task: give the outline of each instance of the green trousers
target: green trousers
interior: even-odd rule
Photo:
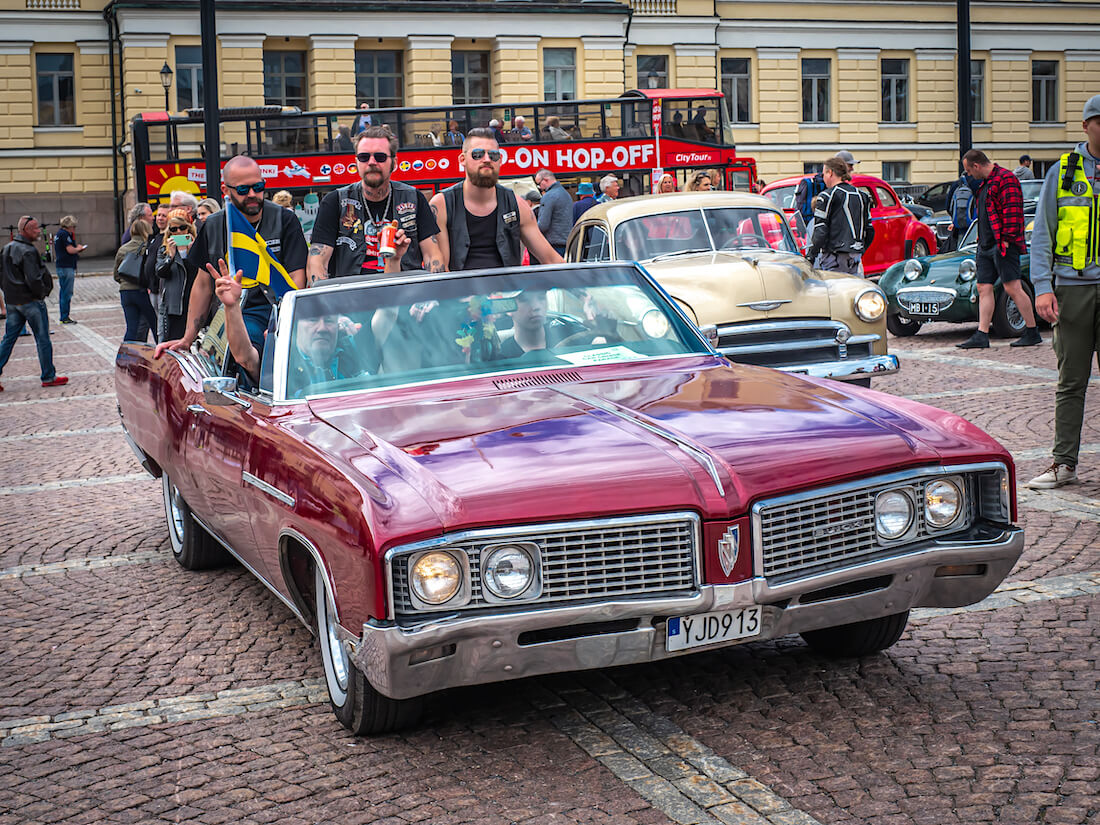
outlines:
[[[1094,353],[1100,365],[1100,284],[1067,286],[1057,285],[1054,290],[1059,310],[1059,319],[1054,328],[1054,347],[1057,358],[1059,377],[1056,394],[1054,462],[1076,468],[1078,461],[1086,395]]]

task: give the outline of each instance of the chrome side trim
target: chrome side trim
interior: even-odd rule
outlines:
[[[242,480],[246,483],[252,485],[288,506],[293,507],[295,504],[295,498],[273,486],[263,481],[254,475],[248,472],[242,472]]]
[[[721,496],[725,496],[724,486],[716,464],[711,456],[674,432],[646,421],[632,411],[615,405],[604,400],[578,395],[559,386],[553,386],[553,390],[583,403],[591,405],[608,413],[638,426],[670,442],[701,465],[711,478]]]

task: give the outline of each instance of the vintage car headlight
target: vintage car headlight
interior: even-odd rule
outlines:
[[[410,570],[410,581],[412,589],[417,598],[425,604],[440,605],[451,599],[462,587],[463,570],[462,566],[452,553],[440,551],[432,551],[421,555],[413,564]]]
[[[651,338],[656,339],[667,337],[670,329],[670,325],[668,320],[664,313],[657,309],[651,309],[642,316],[641,323],[642,328],[645,334]]]
[[[909,281],[915,280],[923,274],[923,267],[920,261],[913,259],[909,259],[904,266],[904,278]]]
[[[963,281],[972,281],[976,276],[976,262],[972,259],[964,259],[959,265],[958,277]]]
[[[941,529],[948,526],[957,520],[962,511],[964,498],[957,479],[944,479],[933,481],[926,485],[924,499],[924,513],[926,522],[935,529]]]
[[[914,507],[912,499],[905,493],[899,490],[889,490],[878,494],[875,501],[875,526],[877,534],[882,538],[888,540],[895,540],[903,536],[911,527],[914,517]]]
[[[877,321],[886,312],[886,301],[882,293],[876,289],[867,289],[857,295],[854,301],[854,311],[859,318],[866,322]]]
[[[537,545],[524,542],[486,547],[482,552],[481,563],[482,582],[487,592],[500,599],[515,599],[527,593],[536,581],[538,568],[535,559],[538,553]]]

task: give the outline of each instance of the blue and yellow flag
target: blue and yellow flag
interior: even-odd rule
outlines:
[[[231,201],[226,202],[226,222],[229,239],[229,267],[231,272],[242,271],[241,285],[247,288],[260,286],[277,300],[289,291],[298,288],[284,267],[268,249],[265,241],[255,228]]]

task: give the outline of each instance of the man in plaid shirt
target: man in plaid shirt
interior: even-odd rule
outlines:
[[[1022,193],[1019,180],[1012,172],[995,164],[981,150],[971,149],[963,157],[964,170],[982,183],[977,193],[978,248],[975,259],[979,298],[979,329],[958,348],[989,348],[989,332],[995,307],[994,283],[999,279],[1006,293],[1015,303],[1026,325],[1026,331],[1011,346],[1030,346],[1043,343],[1037,331],[1033,304],[1021,281],[1020,255],[1027,254],[1025,236]]]

